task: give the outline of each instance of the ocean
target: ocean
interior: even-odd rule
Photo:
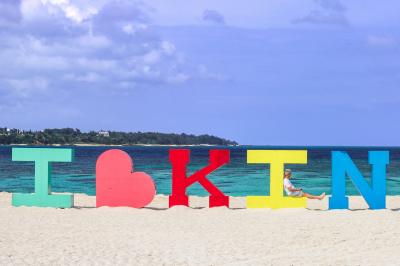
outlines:
[[[331,187],[331,151],[347,151],[361,172],[369,181],[371,168],[368,162],[368,151],[377,150],[390,151],[390,163],[387,169],[387,195],[400,195],[400,147],[303,147],[257,146],[217,147],[178,147],[191,149],[191,161],[188,168],[189,175],[208,164],[209,149],[229,149],[231,157],[230,163],[221,167],[207,177],[226,194],[231,196],[264,195],[269,195],[269,164],[246,164],[246,150],[251,149],[308,149],[308,164],[304,165],[287,164],[286,168],[292,169],[293,173],[292,183],[307,192],[317,194],[324,192],[330,195]],[[75,149],[75,160],[71,163],[52,163],[52,192],[63,192],[84,193],[90,195],[95,195],[95,166],[97,157],[106,150],[117,148],[125,151],[132,157],[135,171],[143,171],[151,175],[156,184],[158,194],[171,194],[171,166],[169,162],[169,149],[177,147],[151,147],[135,146],[113,147],[65,147]],[[0,146],[0,191],[29,193],[34,191],[34,164],[30,162],[16,162],[11,159],[11,146]],[[188,195],[204,195],[208,194],[197,182],[188,189]],[[348,178],[346,190],[348,195],[357,195],[358,191]]]

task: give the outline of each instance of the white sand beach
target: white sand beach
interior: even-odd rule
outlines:
[[[191,208],[181,206],[167,209],[167,196],[158,196],[149,208],[142,209],[120,208],[94,208],[95,198],[80,194],[75,196],[76,209],[61,209],[26,207],[11,207],[11,193],[0,193],[0,265],[375,265],[400,264],[400,196],[388,196],[386,210],[367,210],[365,203],[361,197],[350,197],[350,207],[354,210],[343,210],[327,211],[327,201],[308,201],[308,209],[283,209],[279,210],[261,209],[244,209],[244,198],[234,198],[231,205],[236,209],[218,208],[201,208],[207,204],[207,198],[190,197]]]

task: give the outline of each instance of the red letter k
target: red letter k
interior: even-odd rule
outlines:
[[[188,197],[186,194],[186,189],[194,183],[198,182],[210,193],[209,202],[209,207],[224,206],[229,207],[229,197],[227,196],[221,191],[211,182],[206,177],[206,176],[221,166],[229,162],[230,158],[229,150],[210,150],[210,164],[188,177],[186,176],[187,166],[190,160],[190,151],[187,149],[170,149],[170,161],[172,165],[172,194],[169,198],[169,207],[177,205],[183,205],[188,206]]]

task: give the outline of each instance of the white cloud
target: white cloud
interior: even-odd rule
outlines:
[[[190,77],[187,75],[183,73],[179,73],[174,76],[169,76],[167,79],[168,82],[171,83],[183,83],[187,81]]]
[[[128,34],[134,34],[140,31],[143,31],[147,29],[148,27],[147,25],[142,23],[138,23],[137,25],[132,23],[125,24],[122,28],[123,31]]]
[[[64,79],[73,81],[86,82],[97,82],[105,79],[97,73],[93,72],[89,72],[87,73],[82,75],[76,74],[68,74],[64,75]]]
[[[104,36],[100,35],[93,36],[95,35],[89,33],[87,34],[79,37],[75,39],[77,40],[71,40],[74,42],[80,47],[86,47],[92,49],[98,49],[110,47],[112,45],[112,41],[108,38]]]
[[[143,60],[145,64],[155,64],[159,62],[161,58],[161,55],[159,51],[157,50],[153,50],[151,51],[150,51],[143,56]]]
[[[202,18],[203,21],[208,22],[214,24],[221,25],[225,25],[225,19],[223,15],[219,12],[215,10],[213,10],[207,9],[203,11]]]
[[[26,74],[29,75],[29,71],[35,72],[35,70],[48,71],[66,70],[74,66],[70,64],[68,59],[61,56],[49,56],[20,52],[14,60],[12,66],[16,68],[21,67],[21,71],[22,70],[26,71]]]
[[[398,44],[395,38],[388,36],[369,35],[367,37],[367,44],[371,46],[388,47],[392,47]]]
[[[313,0],[318,5],[317,8],[313,9],[306,15],[302,17],[292,20],[292,23],[297,24],[304,24],[323,25],[344,26],[348,26],[349,24],[346,14],[346,7],[338,0]]]
[[[14,91],[19,97],[23,97],[23,98],[31,96],[35,93],[41,93],[47,90],[49,84],[48,80],[42,77],[32,77],[34,78],[24,79],[8,79],[7,81],[11,86]]]
[[[0,72],[1,93],[7,92],[16,97],[27,97],[37,91],[56,94],[61,91],[67,91],[71,88],[85,88],[89,85],[99,89],[105,88],[116,89],[115,84],[123,84],[119,87],[130,88],[135,88],[156,83],[175,84],[185,82],[193,77],[204,77],[200,72],[185,59],[172,42],[164,39],[153,29],[147,25],[151,22],[139,2],[124,0],[101,0],[93,1],[85,0],[81,1],[67,0],[22,0],[20,7],[23,22],[18,23],[16,28],[5,30],[0,37],[0,68],[4,71]]]
[[[41,0],[44,6],[45,6],[51,9],[52,8],[58,8],[64,13],[65,17],[77,23],[81,23],[82,21],[91,17],[96,14],[97,14],[98,10],[97,8],[93,6],[89,6],[85,8],[81,8],[76,5],[72,4],[69,0]]]
[[[199,75],[201,78],[210,79],[221,81],[227,80],[228,78],[227,76],[217,73],[210,72],[207,67],[203,65],[199,65],[197,68]]]
[[[39,13],[41,13],[41,8],[43,8],[43,3],[39,0],[22,0],[20,8],[23,18],[29,20],[34,19],[39,17]]]
[[[162,41],[161,43],[161,47],[163,51],[166,55],[170,55],[174,54],[176,50],[175,46],[171,43],[167,41]]]
[[[105,73],[114,69],[118,68],[119,66],[118,67],[119,62],[115,60],[99,59],[95,58],[79,57],[74,59],[75,64],[75,68],[79,71],[84,69],[88,70],[97,71]]]
[[[319,4],[323,9],[339,12],[343,12],[346,11],[346,7],[339,1],[341,0],[315,0],[315,2]]]
[[[5,26],[9,26],[10,24],[17,23],[21,20],[21,13],[18,7],[20,1],[16,0],[2,0],[0,3],[0,27]]]

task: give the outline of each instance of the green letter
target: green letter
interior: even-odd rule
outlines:
[[[51,194],[51,167],[50,162],[71,162],[73,158],[73,149],[39,148],[12,148],[12,161],[35,161],[35,193],[31,194],[13,193],[12,196],[12,206],[31,206],[46,207],[67,208],[71,208],[73,205],[73,195],[69,194],[57,195]]]

